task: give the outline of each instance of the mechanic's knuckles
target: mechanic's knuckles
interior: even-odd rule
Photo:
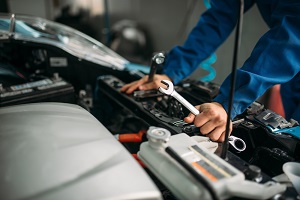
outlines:
[[[215,133],[208,134],[208,137],[213,141],[218,141],[220,138],[221,134],[217,133],[213,132]]]
[[[200,129],[199,129],[201,134],[204,135],[208,135],[209,133],[209,132],[205,130],[206,129],[202,127],[204,126],[200,127]],[[198,126],[197,125],[197,127],[198,127]]]
[[[206,115],[210,117],[219,118],[220,117],[218,112],[214,109],[210,109],[212,108],[208,109],[205,113]]]

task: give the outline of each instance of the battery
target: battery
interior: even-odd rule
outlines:
[[[12,85],[4,88],[0,87],[0,107],[12,105],[28,103],[43,102],[54,102],[71,103],[75,103],[75,95],[74,88],[72,85],[61,78],[47,78],[39,80],[30,82],[22,84],[16,85]]]

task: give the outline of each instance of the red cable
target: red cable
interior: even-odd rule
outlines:
[[[137,133],[131,133],[119,134],[118,136],[118,140],[121,142],[142,142],[142,138],[143,136],[146,132],[145,130],[141,130]]]
[[[146,168],[145,164],[138,158],[137,154],[132,154],[132,155],[135,159],[141,166],[141,167]]]

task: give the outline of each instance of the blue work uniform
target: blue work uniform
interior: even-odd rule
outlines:
[[[292,118],[300,122],[300,20],[300,0],[244,0],[244,13],[256,4],[264,20],[270,28],[258,41],[250,56],[245,62],[241,68],[237,69],[236,83],[233,108],[231,118],[233,119],[236,115],[240,114],[253,102],[264,93],[267,89],[276,84],[281,84],[281,94],[287,120]],[[211,0],[211,8],[202,14],[198,22],[189,35],[183,46],[177,46],[170,51],[164,69],[164,73],[170,77],[173,81],[176,84],[188,76],[198,67],[200,63],[211,55],[228,37],[233,30],[237,22],[240,4],[238,0]],[[213,101],[220,102],[227,111],[230,87],[230,74],[222,84],[218,95]]]

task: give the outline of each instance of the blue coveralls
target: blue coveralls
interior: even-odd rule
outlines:
[[[231,118],[233,119],[236,115],[240,114],[253,102],[264,93],[267,89],[276,84],[281,84],[281,94],[287,120],[292,118],[300,122],[300,21],[300,0],[244,0],[244,13],[248,10],[256,3],[259,10],[264,20],[270,28],[258,41],[250,56],[245,62],[242,67],[237,70],[236,85],[235,90],[234,103]],[[189,35],[183,46],[175,46],[169,53],[164,69],[164,73],[170,77],[173,81],[176,84],[189,75],[199,66],[199,64],[215,51],[227,38],[233,30],[237,22],[239,6],[239,0],[211,0],[211,8],[202,14],[198,22]],[[230,86],[230,75],[222,83],[219,94],[213,101],[220,102],[227,111]]]

